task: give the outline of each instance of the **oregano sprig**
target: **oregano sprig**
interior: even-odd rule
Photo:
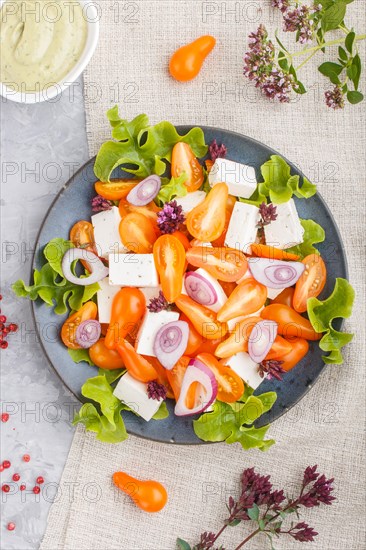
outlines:
[[[328,479],[324,474],[320,475],[316,465],[307,467],[304,472],[302,481],[297,497],[287,497],[284,489],[278,490],[273,488],[269,475],[265,476],[256,473],[254,468],[248,468],[243,471],[240,481],[241,490],[238,498],[229,497],[227,507],[229,515],[220,530],[216,533],[206,531],[201,534],[199,542],[192,546],[181,538],[177,539],[177,549],[182,550],[224,550],[223,546],[217,546],[217,541],[228,526],[234,527],[245,521],[254,528],[234,549],[238,550],[247,544],[251,539],[260,534],[265,535],[269,541],[271,550],[274,550],[273,541],[281,536],[286,535],[299,542],[310,542],[314,540],[318,533],[304,521],[299,521],[301,508],[309,508],[316,507],[322,504],[331,505],[336,498],[332,495],[334,478]],[[284,524],[287,520],[294,513],[298,521],[292,522],[286,528]]]
[[[335,109],[343,108],[346,100],[353,105],[359,103],[364,97],[359,88],[362,65],[358,50],[358,41],[366,39],[366,34],[357,35],[353,29],[348,29],[344,21],[348,6],[354,0],[323,0],[315,1],[309,6],[299,2],[290,0],[271,0],[272,6],[281,11],[283,19],[283,32],[295,32],[295,41],[306,46],[302,49],[292,53],[285,47],[276,33],[277,50],[274,43],[268,36],[266,28],[262,25],[249,35],[249,48],[244,57],[244,75],[253,81],[266,97],[289,103],[292,92],[303,95],[308,90],[298,77],[299,70],[317,54],[326,54],[331,46],[338,45],[338,58],[324,61],[318,67],[319,72],[328,79],[333,86],[325,92],[325,102],[328,107]],[[328,32],[337,32],[340,37],[328,40]],[[297,64],[297,57],[306,56],[303,62]],[[317,43],[309,48],[308,43]]]

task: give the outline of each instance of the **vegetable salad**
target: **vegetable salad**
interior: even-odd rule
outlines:
[[[323,358],[325,363],[342,363],[341,348],[352,340],[352,335],[336,331],[331,325],[334,318],[351,316],[354,290],[346,280],[337,278],[333,293],[324,300],[318,299],[327,279],[327,268],[314,244],[325,241],[324,229],[314,221],[299,219],[293,197],[305,200],[316,193],[316,187],[305,178],[293,174],[285,160],[274,154],[261,167],[262,181],[257,182],[255,168],[233,161],[224,144],[212,143],[208,148],[202,129],[194,127],[183,137],[168,121],[150,127],[146,115],[140,115],[130,122],[120,119],[116,106],[108,112],[114,139],[102,145],[95,161],[96,193],[91,205],[90,220],[80,220],[71,228],[67,242],[56,236],[44,249],[46,264],[34,273],[34,285],[28,286],[18,280],[12,287],[17,295],[42,300],[58,314],[70,313],[59,334],[75,363],[84,360],[100,369],[82,387],[82,395],[91,402],[83,405],[74,420],[97,434],[99,440],[111,442],[123,441],[127,436],[121,412],[128,409],[148,422],[168,417],[167,399],[175,400],[174,415],[192,417],[195,434],[204,441],[239,442],[244,449],[256,447],[264,451],[275,442],[265,437],[269,426],[256,428],[254,422],[275,404],[276,392],[260,393],[260,385],[265,378],[280,380],[307,355],[312,340],[327,354]],[[111,180],[112,171],[119,165],[132,175],[128,178]]]

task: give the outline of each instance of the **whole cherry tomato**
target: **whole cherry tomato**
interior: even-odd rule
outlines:
[[[154,244],[153,250],[155,266],[159,274],[163,293],[168,302],[174,302],[181,292],[183,277],[186,265],[186,256],[184,247],[180,240],[170,234],[166,234],[159,237]]]
[[[115,349],[117,343],[123,342],[124,338],[135,329],[136,325],[145,313],[146,300],[144,295],[138,288],[124,287],[116,294],[113,300],[110,324],[105,339],[105,346],[109,349]]]
[[[153,245],[157,238],[157,233],[152,222],[144,215],[138,212],[131,212],[122,219],[119,225],[119,233],[122,242],[126,248],[136,253],[141,254],[151,253],[153,249]]]
[[[93,345],[89,348],[89,354],[90,358],[94,364],[98,367],[102,369],[109,370],[119,369],[124,367],[124,364],[118,352],[115,350],[108,349],[105,345],[104,338],[101,338]]]
[[[201,186],[204,180],[203,169],[197,158],[195,156],[190,146],[186,143],[182,142],[177,142],[173,148],[172,154],[171,169],[172,177],[176,178],[180,176],[184,173],[186,174],[187,178],[184,184],[189,192],[197,191]]]
[[[216,339],[225,335],[227,331],[227,327],[226,323],[217,322],[216,315],[213,311],[202,305],[197,303],[188,296],[181,294],[175,301],[176,306],[189,318],[195,328],[201,336],[210,340]]]
[[[181,47],[175,51],[170,60],[169,66],[169,70],[172,77],[179,81],[189,81],[195,78],[201,69],[203,62],[214,47],[216,43],[215,38],[209,35],[205,35],[188,44]]]
[[[142,481],[137,479],[123,472],[117,472],[113,474],[113,481],[116,486],[128,495],[141,510],[151,513],[160,511],[166,505],[168,498],[166,490],[162,484],[154,480]]]
[[[178,401],[180,395],[182,383],[185,373],[191,358],[186,356],[182,356],[174,366],[173,369],[169,370],[166,372],[168,380],[173,391],[175,400]]]
[[[225,240],[233,209],[234,209],[235,204],[237,201],[236,197],[229,195],[228,198],[226,206],[225,218],[224,229],[221,235],[216,239],[212,242],[212,245],[216,247],[224,246],[225,244]]]
[[[271,303],[283,304],[289,306],[287,307],[292,307],[293,296],[295,291],[296,290],[292,287],[287,287],[289,288],[284,289],[275,299],[271,300]]]
[[[125,367],[131,376],[140,381],[146,383],[152,380],[156,380],[158,376],[157,372],[150,362],[144,357],[136,352],[133,346],[128,341],[121,341],[116,345],[116,349],[120,355],[123,361]]]
[[[266,287],[251,277],[238,284],[228,299],[217,313],[218,320],[223,322],[232,319],[241,315],[249,315],[256,312],[260,308],[263,306],[267,298],[267,287]]]
[[[308,351],[309,347],[307,340],[300,338],[291,338],[290,342],[292,347],[291,351],[287,354],[281,357],[282,362],[281,367],[286,371],[290,370],[305,357]]]
[[[292,344],[287,340],[279,335],[277,335],[270,350],[265,358],[267,360],[277,359],[281,359],[285,355],[291,352],[292,348]]]
[[[230,357],[235,354],[242,351],[248,351],[248,340],[252,330],[258,322],[262,320],[260,317],[250,316],[236,323],[234,329],[228,338],[220,343],[216,348],[215,355],[220,358],[225,358]]]
[[[115,200],[119,200],[125,198],[128,194],[141,180],[137,179],[113,179],[109,182],[105,182],[97,181],[95,184],[95,189],[96,193],[102,196],[103,198],[114,201]]]
[[[171,387],[167,376],[168,370],[163,367],[156,357],[142,355],[153,367],[157,373],[157,382],[165,386],[167,390],[167,398],[174,398],[174,394]]]
[[[223,281],[231,282],[239,280],[246,273],[248,266],[247,260],[242,251],[233,248],[223,247],[193,246],[187,251],[186,256],[188,263],[196,267],[202,267],[218,280]]]
[[[188,317],[182,313],[180,316],[180,320],[187,322],[189,329],[189,333],[187,346],[184,354],[188,356],[194,356],[196,351],[197,351],[203,342],[203,337],[197,332],[192,323]]]
[[[325,264],[320,255],[312,254],[304,258],[301,262],[306,266],[304,271],[296,283],[293,299],[293,308],[300,313],[307,311],[307,300],[312,297],[317,297],[323,289],[325,285],[327,273]]]
[[[186,218],[186,225],[189,232],[193,237],[202,241],[210,242],[220,237],[224,230],[225,226],[225,221],[226,205],[228,197],[228,186],[224,183],[218,183],[211,189],[204,200],[189,212]]]
[[[202,353],[197,356],[197,359],[201,361],[212,370],[218,384],[218,388],[217,399],[222,402],[231,403],[235,402],[244,394],[244,384],[242,379],[230,367],[222,365],[214,356],[208,353]]]
[[[263,319],[271,320],[277,322],[278,326],[278,334],[279,334],[288,338],[294,336],[303,338],[307,340],[319,340],[322,336],[322,334],[316,332],[309,321],[303,317],[293,309],[283,304],[271,304],[263,309],[260,314]]]
[[[75,338],[77,328],[83,321],[90,320],[95,320],[97,316],[97,307],[95,303],[91,301],[88,301],[77,311],[68,317],[68,318],[64,323],[61,330],[61,338],[63,342],[68,348],[73,349],[78,349],[81,347],[76,343]]]

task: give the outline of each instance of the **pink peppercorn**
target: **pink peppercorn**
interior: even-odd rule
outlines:
[[[10,490],[10,486],[7,484],[3,484],[2,487],[2,491],[6,493],[8,493]]]
[[[19,473],[14,473],[12,477],[13,481],[17,482],[18,481],[20,480],[20,476]]]
[[[21,484],[19,488],[21,490],[19,491],[24,491],[26,489],[26,485],[25,484]]]
[[[9,420],[9,414],[7,413],[3,413],[1,416],[1,421],[5,423],[6,422]]]
[[[8,346],[8,342],[4,341],[1,341],[0,346],[1,349],[6,349]]]
[[[14,530],[16,526],[15,527],[15,523],[11,522],[9,522],[7,526],[7,528],[9,531],[13,531]]]
[[[39,494],[40,492],[40,487],[38,486],[34,486],[32,490],[34,494]]]
[[[30,456],[29,454],[24,454],[22,458],[24,462],[29,462],[31,457]]]
[[[6,460],[4,460],[2,464],[5,469],[11,468],[10,467],[11,465],[10,461]]]
[[[37,477],[36,482],[38,484],[43,484],[44,482],[44,478],[42,476],[38,476],[40,477]]]

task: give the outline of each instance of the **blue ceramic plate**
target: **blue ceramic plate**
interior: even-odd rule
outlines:
[[[47,213],[39,233],[33,267],[39,269],[44,261],[42,252],[45,245],[54,237],[68,238],[70,228],[80,219],[90,219],[91,212],[90,205],[91,199],[95,194],[93,185],[96,180],[93,170],[94,159],[90,159],[70,180],[62,189]],[[84,363],[74,364],[58,335],[66,316],[59,316],[43,303],[32,302],[35,321],[39,337],[48,360],[63,382],[79,400],[83,401],[80,389],[86,379],[97,374],[97,368]],[[264,381],[259,388],[260,393],[272,390],[277,392],[278,398],[272,410],[259,419],[258,426],[272,422],[287,411],[303,397],[315,382],[324,367],[321,350],[316,342],[311,342],[309,352],[302,362],[284,376],[283,382],[279,382],[274,379]],[[326,233],[326,241],[320,245],[319,249],[328,269],[328,280],[321,296],[328,296],[333,288],[336,277],[347,278],[347,267],[343,244],[332,215],[322,198],[318,194],[307,200],[295,200],[300,217],[305,219],[310,218],[322,225]],[[203,443],[195,435],[192,425],[192,418],[174,417],[172,401],[169,405],[170,415],[166,420],[146,422],[128,411],[123,413],[127,429],[130,433],[157,441],[191,444]],[[214,139],[225,144],[229,152],[229,158],[255,167],[260,178],[259,168],[273,154],[279,153],[252,139],[233,132],[207,127],[203,127],[207,144]],[[118,169],[112,177],[129,177],[126,173]],[[190,130],[190,126],[180,126],[177,131],[183,134]],[[343,322],[338,318],[334,323],[334,328],[340,330]],[[294,165],[290,164],[293,173],[300,174]]]

